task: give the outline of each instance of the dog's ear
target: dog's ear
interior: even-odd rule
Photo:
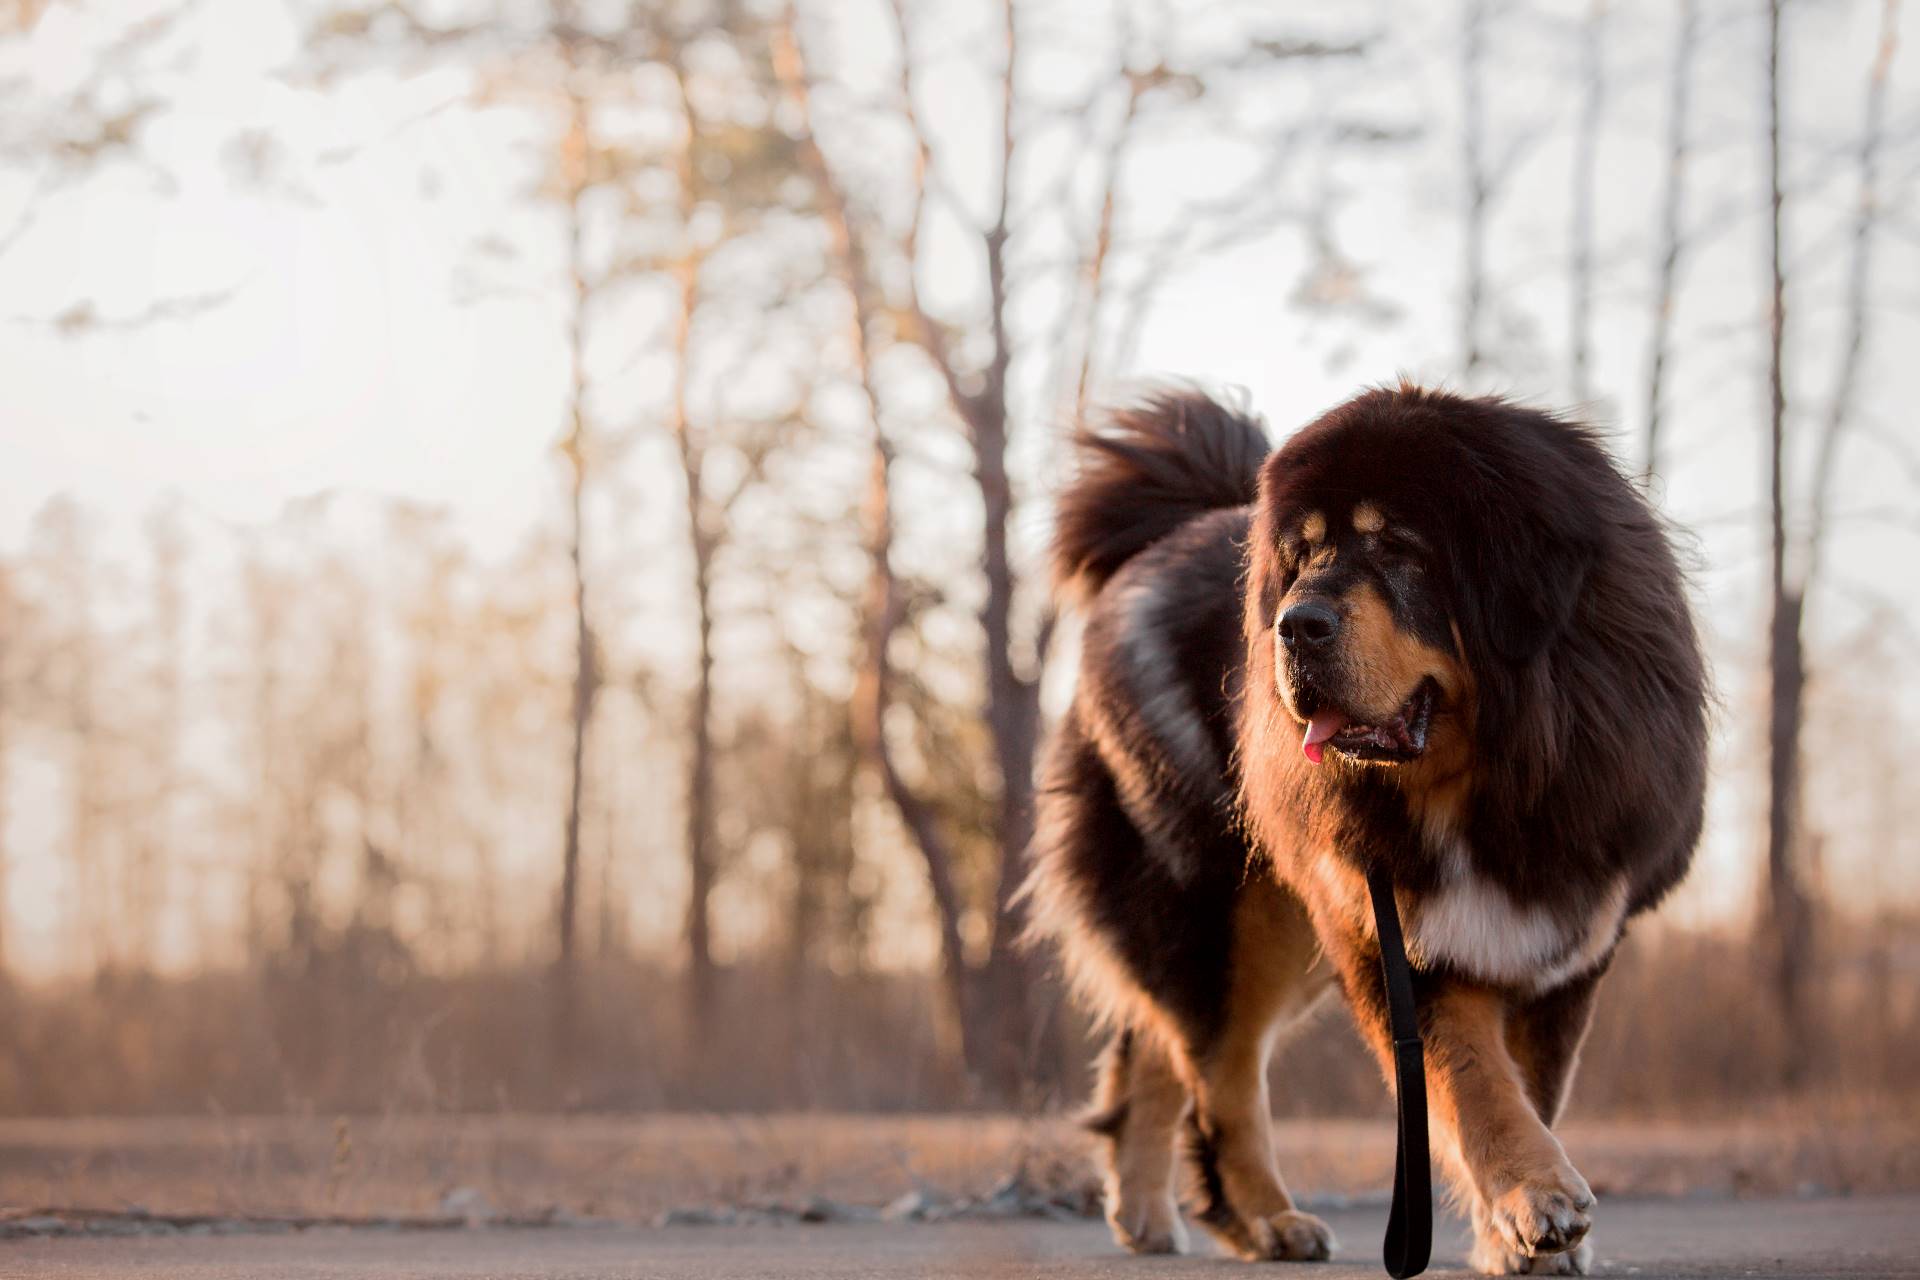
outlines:
[[[1498,659],[1515,666],[1525,666],[1538,659],[1572,622],[1602,548],[1592,521],[1583,522],[1569,494],[1548,492],[1508,493],[1508,500],[1483,507],[1473,533],[1474,547],[1460,548],[1454,581],[1463,628]],[[1494,490],[1513,489],[1511,476]]]

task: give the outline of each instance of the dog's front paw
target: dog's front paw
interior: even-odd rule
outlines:
[[[1174,1197],[1167,1192],[1128,1195],[1122,1191],[1109,1190],[1106,1217],[1116,1242],[1135,1254],[1181,1254],[1188,1250],[1187,1234]]]
[[[1329,1259],[1338,1246],[1332,1230],[1325,1222],[1311,1214],[1295,1210],[1289,1210],[1253,1220],[1248,1226],[1260,1259],[1281,1261],[1323,1261]]]
[[[1502,1242],[1483,1236],[1477,1238],[1468,1262],[1472,1269],[1485,1275],[1589,1275],[1593,1266],[1593,1251],[1590,1241],[1584,1239],[1572,1249],[1557,1253],[1541,1254],[1530,1257],[1510,1250]]]
[[[1572,1166],[1562,1159],[1557,1166],[1488,1200],[1486,1217],[1491,1236],[1509,1251],[1530,1258],[1573,1250],[1582,1240],[1592,1224],[1587,1212],[1595,1202],[1588,1184]]]

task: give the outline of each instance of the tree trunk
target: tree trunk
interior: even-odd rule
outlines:
[[[1681,222],[1684,206],[1690,127],[1689,94],[1694,53],[1698,42],[1698,0],[1680,0],[1676,46],[1669,90],[1667,162],[1661,218],[1660,245],[1649,348],[1642,474],[1649,480],[1658,470],[1666,375],[1671,356],[1671,336],[1684,234]]]
[[[1100,209],[1081,275],[1085,311],[1068,421],[1077,426],[1086,416],[1094,370],[1098,360],[1107,268],[1112,253],[1120,209],[1119,188],[1141,103],[1143,80],[1129,75],[1130,88],[1123,117],[1105,152]],[[1074,346],[1071,331],[1072,311],[1055,342],[1063,354]]]
[[[150,812],[137,837],[128,889],[133,963],[149,973],[157,969],[161,904],[167,900],[167,878],[171,870],[175,798],[178,788],[180,743],[182,736],[182,685],[185,609],[182,575],[186,546],[175,515],[156,513],[147,520],[146,529],[153,555],[152,625],[156,650],[152,671],[155,702],[151,744],[154,778],[148,791]]]
[[[1487,217],[1491,200],[1492,179],[1486,151],[1486,126],[1482,79],[1487,16],[1485,0],[1468,0],[1463,37],[1461,69],[1463,166],[1468,190],[1463,229],[1463,271],[1460,334],[1462,375],[1470,384],[1486,358],[1482,344],[1485,305]]]
[[[1842,441],[1854,420],[1861,369],[1865,358],[1872,316],[1873,251],[1881,197],[1879,188],[1880,154],[1884,140],[1887,91],[1898,35],[1899,0],[1883,0],[1880,31],[1868,84],[1863,126],[1857,159],[1857,192],[1846,288],[1847,326],[1824,425],[1818,444],[1812,487],[1811,511],[1807,527],[1803,590],[1812,592],[1819,582]]]
[[[618,837],[623,825],[616,794],[609,794],[602,799],[598,887],[596,894],[595,961],[603,969],[611,964],[623,948],[622,943],[616,869],[619,853]],[[608,787],[610,793],[617,793],[617,788]]]
[[[686,849],[689,891],[685,928],[688,950],[687,1025],[696,1043],[704,1042],[711,1022],[717,970],[713,959],[710,902],[716,874],[714,839],[713,624],[711,585],[713,538],[707,529],[701,491],[699,452],[689,441],[683,394],[675,411],[686,476],[696,611],[696,674],[689,716],[689,753],[686,764]]]
[[[1569,387],[1573,402],[1583,404],[1591,398],[1590,366],[1593,313],[1594,226],[1600,128],[1605,102],[1605,41],[1607,0],[1592,0],[1584,46],[1585,82],[1574,148],[1571,240],[1569,341],[1570,351]]]
[[[567,142],[577,167],[570,176],[567,212],[568,256],[572,301],[569,331],[569,429],[561,450],[569,466],[569,559],[574,597],[575,665],[571,711],[570,785],[563,827],[562,871],[557,920],[558,941],[553,994],[554,1048],[558,1069],[555,1082],[564,1087],[574,1065],[578,1033],[578,975],[577,934],[582,816],[589,732],[597,685],[596,652],[591,626],[585,564],[585,496],[588,482],[587,431],[585,415],[585,318],[590,291],[584,260],[582,198],[586,183],[586,159],[589,145],[587,104],[575,95]]]
[[[1013,665],[1011,623],[1015,586],[1007,545],[1012,503],[1006,468],[1004,380],[992,384],[998,394],[992,408],[975,432],[979,484],[986,516],[984,567],[988,587],[981,614],[988,682],[987,717],[1000,784],[995,833],[997,856],[992,934],[982,982],[980,1018],[991,1036],[992,1054],[983,1065],[989,1086],[1003,1099],[1017,1095],[1026,1072],[1031,1023],[1029,962],[1015,944],[1018,932],[1011,900],[1019,884],[1032,828],[1034,766],[1038,725],[1037,684],[1022,677]],[[990,257],[997,281],[1001,279],[998,253]]]
[[[1819,581],[1841,441],[1850,422],[1869,331],[1873,241],[1878,207],[1879,152],[1884,133],[1887,84],[1897,37],[1898,0],[1883,0],[1881,27],[1869,81],[1858,161],[1858,193],[1846,292],[1847,325],[1831,400],[1818,444],[1803,559],[1797,585],[1787,585],[1784,476],[1784,288],[1781,227],[1783,209],[1779,121],[1780,0],[1772,0],[1769,31],[1769,160],[1774,320],[1771,332],[1772,416],[1770,439],[1774,621],[1771,629],[1767,921],[1772,983],[1786,1042],[1781,1081],[1788,1088],[1804,1085],[1812,1055],[1808,985],[1815,944],[1815,916],[1807,887],[1800,807],[1801,773],[1800,749],[1806,679],[1804,621],[1806,600]]]
[[[1037,685],[1020,675],[1014,664],[1012,620],[1016,584],[1007,542],[1014,502],[1007,467],[1012,346],[1007,315],[1009,284],[1006,261],[1015,141],[1016,82],[1019,49],[1013,3],[1002,3],[1004,55],[998,209],[984,240],[992,350],[980,393],[955,404],[968,427],[984,514],[983,565],[987,588],[980,615],[987,680],[987,716],[1000,786],[995,831],[998,857],[990,948],[985,970],[983,1024],[991,1029],[993,1055],[986,1065],[988,1084],[1003,1098],[1018,1091],[1024,1068],[1030,1029],[1028,962],[1012,942],[1017,934],[1010,907],[1031,833],[1037,725]]]
[[[695,1045],[705,1044],[711,1023],[715,994],[716,971],[713,959],[710,902],[716,874],[714,839],[713,653],[712,563],[719,537],[706,502],[703,449],[694,437],[688,402],[692,328],[699,295],[701,256],[690,244],[674,267],[677,302],[671,346],[674,366],[669,424],[683,475],[686,526],[693,570],[696,635],[696,673],[689,716],[685,811],[689,891],[685,924],[687,946],[686,1025]],[[682,233],[690,237],[695,205],[693,149],[699,125],[680,65],[669,63],[677,87],[684,132],[676,163]]]
[[[825,213],[855,299],[855,347],[875,424],[875,455],[869,492],[868,549],[872,564],[868,603],[870,632],[857,717],[866,751],[877,761],[889,795],[924,856],[942,938],[943,967],[972,1072],[1004,1097],[1015,1091],[1029,1042],[1029,963],[1015,947],[1009,907],[1031,829],[1038,714],[1036,682],[1021,675],[1015,662],[1012,624],[1017,583],[1008,548],[1013,499],[1007,467],[1012,342],[1008,324],[1009,279],[1006,264],[1016,126],[1018,46],[1013,4],[1006,0],[1000,10],[1005,59],[1002,73],[998,203],[993,223],[982,233],[991,353],[977,376],[957,363],[943,327],[929,316],[912,286],[920,211],[924,204],[928,142],[913,111],[909,42],[902,4],[892,6],[904,58],[901,87],[904,110],[918,143],[915,218],[903,246],[908,261],[910,334],[944,378],[952,409],[965,428],[983,513],[982,569],[987,588],[979,615],[986,694],[985,715],[998,783],[993,834],[997,851],[991,941],[978,992],[972,989],[959,927],[961,904],[954,881],[952,858],[932,812],[905,782],[891,760],[884,734],[888,676],[886,650],[897,612],[891,566],[890,451],[882,431],[867,350],[867,321],[874,313],[866,264],[840,192],[810,136],[803,149],[824,194]],[[807,107],[797,48],[782,55],[790,90],[803,120]]]
[[[879,776],[887,799],[912,839],[925,867],[940,946],[941,982],[947,996],[949,1023],[963,1061],[972,1075],[979,1072],[983,1045],[960,926],[962,906],[954,875],[954,858],[933,810],[899,771],[884,729],[890,698],[890,643],[899,621],[897,585],[892,565],[891,444],[885,429],[869,339],[879,310],[863,245],[855,233],[846,199],[813,133],[809,84],[790,6],[776,31],[775,68],[799,123],[797,142],[803,163],[818,186],[822,217],[829,235],[829,248],[853,305],[848,337],[870,420],[871,440],[867,494],[862,513],[862,535],[869,568],[862,613],[865,635],[852,698],[851,719],[857,750]],[[920,180],[924,181],[925,148],[922,139]]]
[[[1799,747],[1803,721],[1805,672],[1802,633],[1803,597],[1796,591],[1775,595],[1770,648],[1769,753],[1768,760],[1767,952],[1771,984],[1783,1035],[1781,1084],[1789,1090],[1804,1084],[1810,1051],[1806,998],[1806,980],[1812,944],[1812,914],[1801,872],[1800,779]]]
[[[573,572],[575,603],[575,647],[576,665],[571,708],[570,778],[567,807],[564,819],[562,872],[558,911],[558,941],[554,999],[555,1047],[563,1073],[571,1069],[577,1037],[578,964],[577,937],[582,811],[584,795],[587,744],[593,701],[593,643],[588,619],[581,530],[583,485],[576,471],[571,504],[574,531],[570,543],[570,560]]]
[[[687,1025],[696,1045],[706,1042],[716,993],[716,967],[713,959],[710,902],[716,874],[714,841],[712,693],[713,686],[712,623],[710,583],[710,547],[696,546],[695,563],[698,644],[696,682],[689,717],[690,740],[686,784],[686,830],[689,888],[685,929],[688,949]],[[707,539],[696,533],[696,543],[704,544]]]
[[[962,905],[954,874],[954,858],[933,810],[899,772],[884,734],[891,673],[888,649],[898,622],[899,605],[891,561],[892,527],[890,480],[891,452],[876,421],[863,522],[870,566],[864,611],[868,626],[864,657],[853,695],[854,729],[863,754],[876,764],[887,796],[922,854],[940,939],[941,977],[951,1006],[952,1022],[962,1059],[974,1075],[983,1070],[986,1041],[966,959],[960,924]]]
[[[107,807],[106,788],[111,771],[106,765],[98,683],[98,637],[94,613],[94,568],[78,509],[69,509],[70,521],[62,527],[59,551],[60,591],[66,594],[71,630],[61,637],[64,678],[61,701],[69,740],[67,756],[68,808],[68,853],[73,872],[74,935],[84,942],[89,969],[117,968],[122,956],[113,916],[115,905],[109,878],[102,865],[100,833]]]
[[[1786,307],[1784,266],[1780,56],[1782,0],[1770,0],[1768,11],[1767,80],[1767,152],[1769,195],[1770,318],[1769,347],[1770,412],[1768,465],[1771,543],[1771,593],[1767,867],[1767,940],[1773,990],[1785,1046],[1781,1068],[1783,1085],[1792,1088],[1804,1080],[1807,1044],[1803,981],[1810,951],[1811,917],[1799,863],[1800,742],[1804,687],[1804,656],[1802,644],[1803,593],[1788,586],[1785,475],[1785,366]]]
[[[791,776],[777,782],[786,792],[782,804],[791,824],[793,887],[788,901],[784,972],[788,1010],[790,1051],[798,1045],[797,1012],[804,1007],[826,917],[827,879],[836,870],[823,863],[820,834],[823,824],[815,821],[813,808],[820,796],[809,774],[808,754],[816,744],[824,744],[819,699],[808,687],[804,655],[790,645],[786,655],[792,667],[791,685],[799,711]],[[851,801],[852,785],[848,775],[846,793]]]

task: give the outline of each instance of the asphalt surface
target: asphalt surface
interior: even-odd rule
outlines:
[[[817,1277],[993,1280],[1030,1277],[1065,1280],[1178,1280],[1284,1274],[1324,1280],[1382,1276],[1376,1261],[1384,1210],[1360,1209],[1327,1213],[1343,1247],[1332,1264],[1250,1265],[1209,1256],[1135,1259],[1117,1252],[1100,1223],[1031,1221],[848,1225],[500,1228],[425,1232],[325,1229],[278,1235],[184,1236],[31,1239],[0,1243],[0,1277],[86,1277],[97,1280],[163,1276],[183,1280],[523,1278],[527,1280],[810,1280]],[[1605,1202],[1596,1220],[1599,1274],[1638,1277],[1829,1277],[1920,1276],[1920,1195],[1799,1200]],[[1440,1231],[1433,1276],[1464,1274],[1457,1223]]]

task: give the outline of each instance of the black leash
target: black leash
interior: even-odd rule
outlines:
[[[1407,1280],[1425,1271],[1431,1255],[1432,1207],[1426,1088],[1423,1052],[1412,981],[1390,875],[1377,865],[1369,871],[1368,882],[1380,947],[1394,1053],[1398,1120],[1398,1138],[1393,1198],[1383,1251],[1385,1270],[1396,1280]]]

